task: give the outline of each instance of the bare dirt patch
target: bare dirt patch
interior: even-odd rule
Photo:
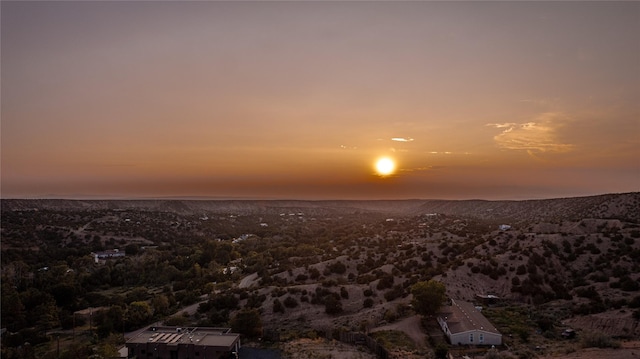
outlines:
[[[426,339],[427,337],[423,330],[422,330],[420,317],[417,315],[416,315],[403,319],[397,322],[375,328],[370,331],[373,332],[388,330],[394,330],[403,332],[409,336],[415,343],[417,347],[422,348],[426,348]]]
[[[622,347],[618,349],[610,349],[588,348],[576,350],[575,352],[564,354],[553,354],[541,356],[540,358],[547,359],[600,359],[605,358],[628,359],[636,359],[640,357],[640,342],[636,341],[626,342],[622,343]]]
[[[282,353],[282,357],[286,359],[372,359],[376,359],[376,356],[368,351],[365,347],[359,346],[353,346],[333,340],[329,341],[325,339],[299,339],[283,344]]]

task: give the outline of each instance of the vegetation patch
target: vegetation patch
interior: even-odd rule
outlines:
[[[415,344],[411,338],[406,334],[404,332],[391,330],[385,330],[372,333],[369,335],[372,337],[381,345],[387,349],[392,351],[401,349],[410,351],[417,350]]]

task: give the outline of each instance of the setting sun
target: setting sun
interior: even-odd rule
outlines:
[[[376,170],[378,174],[382,176],[386,176],[391,174],[395,171],[395,167],[396,167],[395,163],[392,159],[387,157],[383,157],[383,158],[378,159],[375,165]]]

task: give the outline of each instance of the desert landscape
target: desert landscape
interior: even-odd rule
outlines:
[[[2,288],[3,358],[25,357],[25,341],[35,357],[82,357],[90,352],[112,356],[131,332],[154,323],[181,326],[228,326],[241,333],[247,348],[266,348],[283,358],[367,358],[382,357],[413,358],[438,357],[447,353],[455,357],[545,358],[632,357],[638,354],[640,303],[640,193],[628,193],[589,197],[528,201],[137,201],[2,200]],[[503,345],[494,349],[482,345],[458,346],[448,342],[433,316],[421,316],[414,308],[412,289],[418,282],[435,281],[446,286],[446,298],[472,302],[484,307],[482,312],[503,335]],[[97,258],[96,253],[117,250],[121,255],[111,258]],[[568,339],[561,334],[567,329],[575,330],[576,337]],[[497,299],[485,303],[487,294]],[[80,314],[91,308],[91,317]],[[250,326],[240,318],[251,317]]]

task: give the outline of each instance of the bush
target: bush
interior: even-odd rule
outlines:
[[[629,300],[628,306],[631,308],[640,308],[640,295],[636,295],[630,302]]]
[[[592,347],[599,348],[620,348],[620,343],[614,340],[610,337],[600,332],[586,332],[581,335],[581,346],[584,348],[588,348]]]
[[[329,271],[338,274],[344,274],[346,271],[346,267],[342,262],[338,261],[337,261],[328,266]]]
[[[261,317],[259,313],[256,309],[243,309],[236,314],[232,319],[230,323],[233,331],[247,336],[251,338],[261,336],[263,327]]]
[[[349,294],[345,287],[341,287],[340,290],[340,296],[345,299],[347,299],[349,298]]]
[[[379,290],[383,290],[392,287],[394,282],[394,277],[391,275],[386,275],[381,278],[380,279],[376,287]]]
[[[290,296],[288,296],[283,302],[285,307],[290,308],[294,308],[298,306],[298,303],[296,299]]]
[[[324,296],[325,312],[328,314],[332,315],[341,313],[343,310],[342,305],[340,301],[340,297],[334,293]]]
[[[365,308],[369,308],[373,306],[373,299],[369,298],[366,298],[363,303],[363,307]]]
[[[514,331],[519,337],[523,342],[527,343],[529,339],[530,333],[529,329],[523,326],[520,326],[513,328]]]
[[[281,302],[276,298],[273,303],[273,311],[274,313],[278,312],[282,313],[284,312],[284,308]]]

